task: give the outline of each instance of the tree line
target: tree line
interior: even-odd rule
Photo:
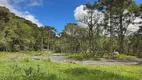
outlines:
[[[10,11],[4,7],[0,7],[0,51],[31,51],[36,50],[34,51],[46,49],[51,50],[52,50],[59,53],[59,52],[66,53],[80,53],[84,55],[88,55],[88,54],[95,57],[100,57],[104,55],[106,53],[113,57],[114,53],[114,52],[118,52],[121,54],[136,55],[134,56],[142,57],[142,25],[141,27],[142,22],[137,22],[135,21],[137,18],[142,19],[142,4],[136,4],[136,2],[132,0],[99,0],[94,2],[94,4],[87,3],[84,7],[84,12],[85,10],[87,14],[82,15],[75,19],[79,22],[87,25],[87,27],[80,26],[76,23],[67,23],[64,29],[61,33],[57,34],[57,30],[53,27],[49,26],[37,27],[37,25],[29,21],[22,18],[16,16],[12,13],[8,12]],[[133,32],[129,32],[128,27],[131,25],[136,25],[140,28],[137,31]]]
[[[142,57],[142,27],[140,24],[142,23],[141,21],[137,22],[135,21],[137,18],[142,19],[142,4],[136,4],[136,2],[132,0],[97,0],[99,1],[95,1],[94,4],[87,3],[84,7],[84,11],[88,12],[87,13],[78,17],[76,20],[79,22],[86,24],[89,27],[81,27],[76,24],[72,23],[67,24],[65,27],[65,28],[61,34],[60,48],[60,50],[69,53],[80,53],[85,54],[83,55],[89,54],[93,56],[102,56],[106,53],[107,53],[112,57],[114,56],[114,52],[118,52],[121,54],[136,55],[134,56]],[[139,28],[139,30],[133,32],[129,32],[128,27],[133,24],[133,28],[136,24]]]
[[[50,26],[47,26],[39,27],[35,24],[30,21],[26,20],[23,18],[19,17],[12,13],[6,8],[4,7],[0,7],[0,51],[7,51],[11,52],[24,51],[36,51],[46,49],[52,49],[52,47],[55,41],[56,31],[57,31],[54,27]]]

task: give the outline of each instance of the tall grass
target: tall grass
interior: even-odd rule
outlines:
[[[125,59],[136,58],[136,56],[132,56],[124,54],[114,54],[113,58],[112,56],[111,58],[110,54],[106,54],[106,53],[99,57],[96,57],[89,54],[73,53],[75,54],[70,54],[69,53],[68,58],[70,58],[78,60],[91,60],[89,59],[93,60],[97,60],[108,59],[108,58],[113,59]]]
[[[142,80],[142,66],[138,65],[103,65],[81,65],[77,64],[61,63],[56,63],[45,61],[31,60],[27,62],[26,62],[22,60],[20,61],[3,61],[5,62],[1,61],[0,64],[0,80]]]
[[[1,56],[0,59],[3,58],[7,59],[5,60],[0,60],[0,80],[142,80],[142,66],[140,65],[84,65],[68,63],[55,63],[51,62],[48,60],[37,60],[31,59],[31,56],[36,55],[34,54],[39,53],[41,52],[24,53],[24,55],[21,51],[21,53],[0,53]],[[14,55],[15,56],[26,56],[26,58],[22,58],[18,60],[9,60],[8,58]],[[45,54],[44,52],[43,54]]]

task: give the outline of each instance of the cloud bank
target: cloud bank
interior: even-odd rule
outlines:
[[[77,20],[81,17],[85,15],[87,15],[87,13],[84,9],[85,5],[81,5],[75,9],[74,14],[76,20]],[[78,25],[83,27],[87,27],[88,25],[81,22],[78,22]]]
[[[15,15],[26,19],[26,20],[28,20],[38,25],[38,27],[40,27],[44,25],[40,23],[38,19],[36,19],[31,13],[28,12],[28,11],[20,11],[18,8],[20,7],[18,5],[15,4],[21,3],[25,1],[27,1],[27,0],[0,0],[0,6],[3,6],[9,9],[10,11],[11,12],[17,15]],[[38,2],[35,2],[35,3],[30,3],[27,6],[31,5],[30,6],[40,6],[41,5],[41,2],[39,3]],[[33,0],[28,0],[28,1],[33,1]],[[36,1],[34,0],[34,1]],[[37,0],[38,1],[38,0]],[[40,0],[41,1],[41,0]]]
[[[74,11],[74,16],[76,20],[77,20],[81,17],[85,15],[86,16],[87,15],[87,11],[85,10],[84,9],[85,5],[81,5],[77,7]],[[139,28],[139,25],[135,25],[131,24],[128,26],[128,31],[132,32],[136,32]],[[87,25],[83,23],[79,22],[78,21],[78,25],[87,27]],[[138,18],[137,17],[134,21],[134,22],[138,22],[142,21],[142,19]],[[97,17],[97,16],[96,15],[96,17]]]

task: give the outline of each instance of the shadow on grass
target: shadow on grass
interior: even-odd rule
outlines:
[[[0,80],[60,80],[56,77],[58,76],[54,74],[45,74],[47,75],[43,75],[38,78],[30,78],[28,79],[24,78],[20,75],[18,76],[14,75],[0,76]]]
[[[37,80],[58,80],[57,75],[55,74],[50,74],[46,75],[42,77],[39,79]]]
[[[78,67],[77,68],[67,69],[64,71],[64,73],[69,74],[72,76],[73,80],[140,80],[134,77],[132,77],[130,76],[131,77],[121,75],[119,74],[112,73],[108,72],[95,69],[91,69]]]

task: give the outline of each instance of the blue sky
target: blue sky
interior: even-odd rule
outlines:
[[[142,3],[142,0],[132,0],[135,1],[139,4]]]
[[[0,0],[0,6],[4,6],[9,8],[11,11],[12,12],[21,17],[23,17],[27,19],[32,21],[33,22],[38,24],[39,26],[44,25],[49,25],[55,27],[60,33],[64,28],[64,26],[68,23],[72,22],[76,22],[75,18],[74,17],[74,10],[79,6],[87,3],[88,2],[92,3],[95,1],[93,0]],[[142,3],[142,0],[133,0],[136,1],[138,3]]]
[[[36,18],[40,20],[40,22],[44,25],[48,25],[53,26],[60,32],[61,32],[66,24],[70,22],[76,22],[74,16],[74,11],[76,8],[77,7],[88,2],[93,2],[93,0],[48,0],[44,1],[44,2],[43,6],[39,7],[35,7],[31,9],[28,10],[32,13],[34,13],[35,16],[36,14]]]

